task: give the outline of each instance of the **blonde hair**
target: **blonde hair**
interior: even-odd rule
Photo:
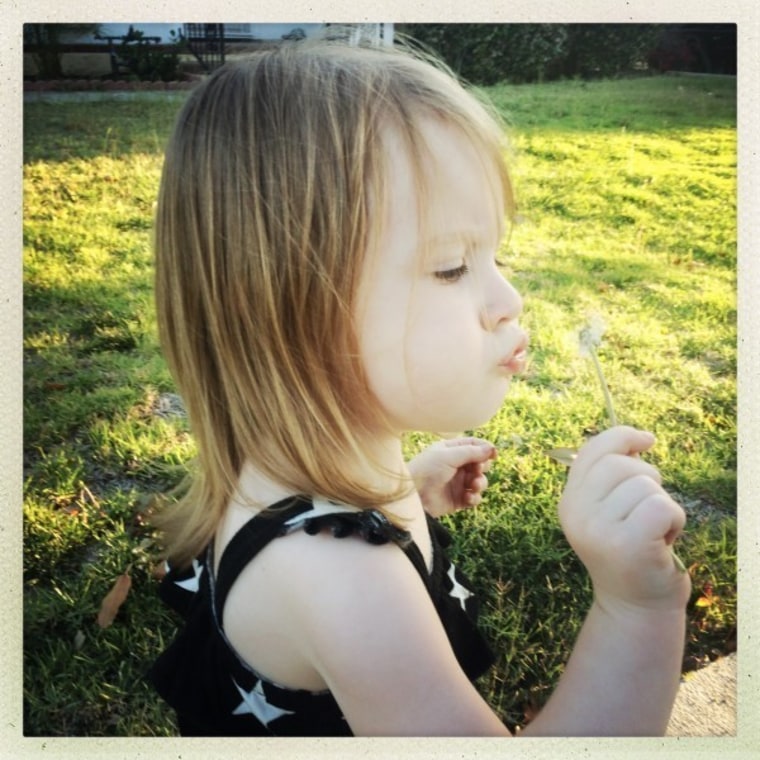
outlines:
[[[165,156],[156,220],[156,299],[161,345],[183,399],[198,448],[198,471],[188,493],[161,518],[173,563],[187,564],[211,538],[235,489],[246,459],[294,493],[316,494],[364,508],[379,507],[396,499],[409,484],[400,484],[395,493],[379,493],[352,479],[353,464],[368,464],[361,440],[384,423],[362,372],[353,317],[358,284],[383,201],[387,164],[380,133],[391,127],[403,134],[418,169],[425,158],[418,120],[433,116],[459,128],[499,170],[506,211],[513,209],[512,192],[503,156],[503,131],[488,111],[444,69],[405,51],[306,42],[285,45],[220,68],[193,92],[180,113]]]

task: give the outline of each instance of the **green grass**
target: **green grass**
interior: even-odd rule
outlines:
[[[455,533],[454,555],[477,584],[483,598],[484,627],[499,653],[497,667],[481,681],[483,692],[511,727],[522,723],[526,712],[545,701],[559,675],[591,595],[585,574],[561,534],[555,512],[566,471],[543,454],[551,446],[578,446],[586,433],[607,426],[603,399],[589,359],[579,356],[577,333],[593,313],[608,325],[599,353],[620,421],[654,430],[659,441],[649,457],[661,470],[667,487],[686,507],[691,520],[677,549],[694,578],[684,670],[731,649],[736,619],[736,187],[735,82],[724,79],[662,77],[603,82],[491,87],[488,93],[510,118],[521,219],[505,252],[513,281],[526,298],[525,322],[533,338],[531,364],[495,419],[480,432],[501,448],[484,506],[448,519]],[[152,569],[155,558],[146,518],[153,496],[176,485],[195,449],[182,418],[156,416],[157,400],[174,389],[157,347],[152,299],[151,227],[162,149],[178,100],[137,99],[129,102],[33,103],[25,105],[24,230],[25,304],[24,694],[25,732],[34,735],[167,735],[175,732],[172,716],[142,680],[147,665],[171,636],[175,621],[158,603]],[[131,593],[112,626],[102,631],[93,622],[102,599],[117,576],[129,567],[134,580]],[[411,437],[410,454],[426,439]]]

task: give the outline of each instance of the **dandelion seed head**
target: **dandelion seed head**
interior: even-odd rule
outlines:
[[[588,323],[579,331],[579,349],[582,356],[587,356],[590,352],[601,344],[602,337],[606,329],[606,326],[602,318],[598,314],[594,314],[589,319]]]

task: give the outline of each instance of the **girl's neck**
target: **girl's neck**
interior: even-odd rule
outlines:
[[[250,518],[252,513],[256,513],[277,502],[295,495],[293,489],[271,478],[249,461],[244,465],[240,476],[238,489],[223,517],[215,538],[215,557],[220,558],[228,542]],[[370,473],[356,472],[357,482],[362,482],[380,493],[390,493],[398,491],[399,477],[411,485],[412,479],[404,460],[400,438],[389,438],[382,440],[376,440],[369,452],[378,466]],[[390,513],[402,520],[406,528],[410,530],[429,567],[431,562],[430,539],[424,517],[424,511],[417,492],[412,488],[408,495],[393,503],[384,505]]]
[[[365,487],[380,493],[391,493],[397,491],[399,482],[411,481],[408,469],[403,457],[401,441],[397,436],[374,440],[371,446],[367,447],[367,461],[376,466],[362,468],[353,474],[355,481]],[[237,493],[233,499],[232,505],[258,510],[294,495],[294,491],[284,483],[270,477],[259,468],[254,461],[248,460],[244,465],[240,475]]]

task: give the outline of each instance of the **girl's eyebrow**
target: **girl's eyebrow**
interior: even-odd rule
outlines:
[[[427,245],[433,247],[443,247],[447,245],[452,245],[456,244],[477,242],[485,237],[474,230],[463,230],[430,235],[423,242]]]
[[[494,237],[491,231],[478,230],[473,228],[440,233],[434,233],[427,237],[423,241],[423,246],[431,248],[443,248],[456,245],[477,246],[482,245],[484,246],[491,245]],[[504,236],[504,231],[501,227],[497,232],[496,239],[500,242]]]

